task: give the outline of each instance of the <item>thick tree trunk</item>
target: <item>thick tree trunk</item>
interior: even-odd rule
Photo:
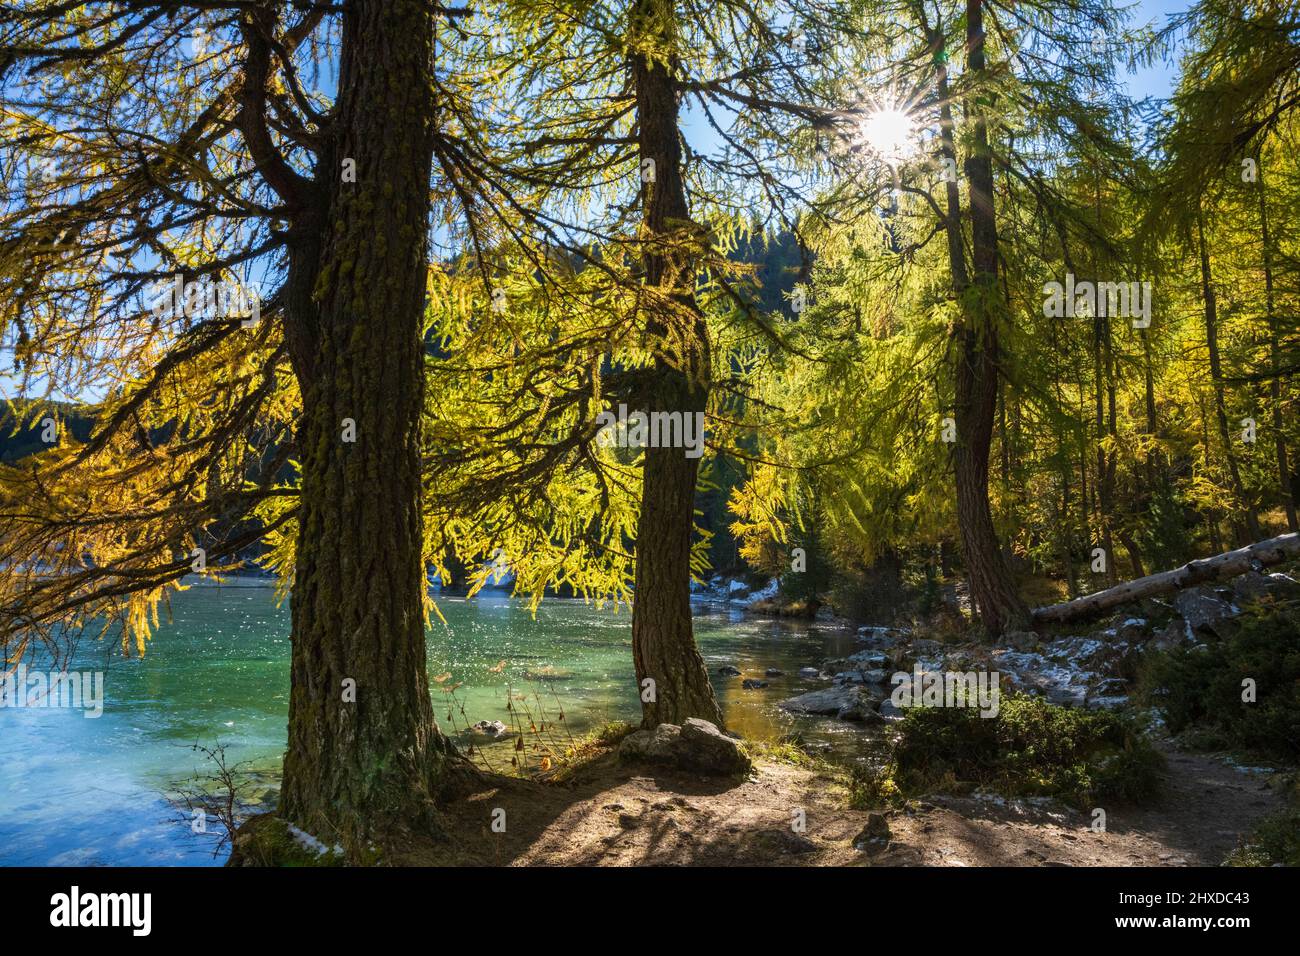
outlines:
[[[1025,623],[1029,612],[1018,596],[993,524],[988,495],[988,471],[998,389],[998,342],[997,235],[994,205],[992,165],[985,120],[975,117],[971,152],[964,164],[969,183],[972,230],[972,286],[961,291],[963,320],[956,332],[956,420],[958,440],[954,454],[958,521],[975,606],[985,627],[994,634]],[[981,0],[967,0],[967,49],[971,72],[978,78],[984,69],[984,37]]]
[[[684,189],[678,121],[678,94],[672,68],[636,52],[631,63],[635,92],[639,151],[642,161],[653,160],[653,173],[643,187],[645,291],[643,298],[647,341],[656,354],[654,381],[645,391],[647,411],[681,412],[683,419],[705,411],[711,370],[707,331],[694,296],[696,251],[700,238],[692,224]],[[699,717],[722,726],[722,715],[694,637],[690,603],[690,557],[699,459],[690,457],[680,448],[646,448],[636,556],[632,629],[635,671],[645,727]],[[638,26],[650,22],[652,4],[642,2],[633,14]]]
[[[429,825],[440,769],[453,752],[433,719],[426,671],[424,603],[427,585],[422,556],[420,437],[423,356],[421,335],[425,290],[433,102],[429,84],[432,50],[432,16],[419,0],[354,0],[344,17],[336,151],[337,160],[355,159],[356,182],[343,182],[339,165],[323,165],[318,174],[329,202],[314,293],[318,311],[301,427],[302,477],[296,574],[292,599],[292,651],[288,741],[281,801],[281,814],[327,843],[341,842],[353,853],[371,841]]]
[[[1032,613],[1034,624],[1057,623],[1095,616],[1124,604],[1209,581],[1227,579],[1246,572],[1257,566],[1273,565],[1300,555],[1300,534],[1289,533],[1284,535],[1249,545],[1243,548],[1204,559],[1193,561],[1179,568],[1141,578],[1064,603],[1035,609]]]

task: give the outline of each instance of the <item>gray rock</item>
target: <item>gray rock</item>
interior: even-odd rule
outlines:
[[[509,734],[508,728],[502,721],[498,720],[491,721],[483,720],[472,724],[470,730],[477,734],[489,737],[494,739],[506,736]]]
[[[718,673],[723,676],[740,676],[742,671],[732,665],[724,665],[718,668]]]
[[[1102,669],[1117,656],[1119,649],[1114,630],[1096,632],[1086,637],[1070,637],[1054,640],[1043,645],[1042,651],[1044,656],[1054,662],[1066,664],[1077,669],[1095,670]]]
[[[883,849],[888,843],[892,835],[887,819],[883,813],[873,812],[868,814],[867,823],[853,841],[855,849],[868,852]]]
[[[1285,574],[1280,573],[1266,574],[1252,570],[1232,580],[1232,591],[1235,600],[1243,604],[1262,603],[1269,603],[1300,598],[1300,584]]]
[[[737,773],[747,771],[751,763],[741,749],[737,740],[725,734],[713,723],[697,718],[688,718],[680,728],[681,761],[700,770],[722,773]]]
[[[851,670],[865,670],[891,667],[891,660],[887,654],[876,650],[863,650],[847,657],[828,660],[823,664],[823,669],[827,672],[833,673]]]
[[[861,696],[852,704],[841,708],[836,715],[837,719],[848,722],[878,722],[882,720],[877,710],[879,701],[866,696]]]
[[[1208,589],[1199,587],[1184,589],[1176,594],[1173,601],[1175,610],[1193,632],[1207,631],[1216,635],[1224,622],[1238,615],[1240,610]]]
[[[894,647],[906,636],[905,632],[894,628],[874,626],[858,627],[857,638],[860,642],[866,643],[876,648],[886,649]]]
[[[821,673],[817,668],[811,667],[800,668],[798,673],[801,678],[813,679],[821,677]]]
[[[1139,643],[1146,640],[1151,635],[1151,627],[1144,618],[1130,617],[1119,622],[1115,627],[1116,638],[1120,641],[1127,643]]]
[[[1016,651],[1025,652],[1034,650],[1039,645],[1039,637],[1036,633],[1029,631],[1007,631],[1003,636],[1003,642]]]
[[[1159,619],[1164,619],[1168,614],[1172,612],[1172,606],[1166,601],[1159,598],[1152,597],[1143,599],[1138,603],[1142,613],[1148,619],[1154,618]]]
[[[1127,696],[1118,695],[1110,696],[1090,696],[1087,698],[1086,707],[1093,710],[1116,710],[1127,704],[1129,699]]]
[[[889,683],[889,673],[883,669],[875,669],[871,670],[856,670],[842,671],[833,675],[832,679],[835,684],[858,684],[883,685]]]
[[[766,688],[770,685],[767,681],[752,679],[744,679],[742,682],[742,689],[761,689]]]
[[[902,720],[904,716],[903,709],[894,704],[891,698],[886,698],[879,703],[878,714],[883,720],[890,722],[894,722]]]
[[[784,672],[778,668],[770,667],[765,670],[765,677],[775,677],[784,676]]]
[[[1091,668],[1095,666],[1099,669],[1113,658],[1116,649],[1107,647],[1097,638],[1062,638],[1042,645],[1042,653],[1026,653],[1011,651],[995,651],[990,658],[1002,681],[1008,682],[1013,689],[1042,695],[1054,703],[1083,705],[1089,684],[1103,676]]]
[[[1176,618],[1168,623],[1147,645],[1149,650],[1164,651],[1170,650],[1185,643],[1190,639],[1186,623],[1181,618]]]
[[[640,730],[626,737],[619,748],[619,758],[627,760],[640,760],[671,764],[707,773],[737,773],[748,769],[750,765],[737,740],[723,733],[712,723],[696,718],[688,718],[683,725],[661,724],[650,730]]]
[[[1088,709],[1115,710],[1128,703],[1128,681],[1121,678],[1106,678],[1097,682],[1087,694],[1086,705]]]
[[[1049,702],[1059,706],[1082,707],[1086,701],[1087,693],[1086,687],[1075,685],[1053,685],[1044,688],[1044,695]]]
[[[867,720],[876,715],[875,708],[878,699],[867,692],[864,687],[854,684],[842,684],[796,696],[781,702],[781,708],[796,713],[831,716],[844,720],[856,721]]]
[[[618,752],[620,759],[660,761],[676,761],[681,741],[681,726],[664,723],[652,729],[639,730],[626,737],[620,744]]]

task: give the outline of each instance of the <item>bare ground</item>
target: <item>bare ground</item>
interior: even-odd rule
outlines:
[[[450,803],[444,818],[448,841],[412,845],[397,862],[413,864],[560,865],[683,865],[1113,866],[1218,865],[1262,816],[1282,808],[1283,800],[1269,785],[1269,776],[1242,771],[1215,757],[1165,750],[1169,765],[1164,797],[1149,808],[1107,807],[1106,832],[1093,832],[1091,815],[1048,802],[937,796],[889,814],[890,840],[859,851],[854,844],[869,819],[866,811],[847,809],[847,792],[836,775],[774,761],[759,761],[747,779],[707,778],[649,765],[620,765],[612,751],[597,757],[562,784],[497,777],[484,778]],[[495,832],[491,825],[496,810],[504,810],[504,832]],[[802,810],[802,832],[795,824]]]

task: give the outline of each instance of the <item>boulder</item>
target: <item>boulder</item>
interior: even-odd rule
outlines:
[[[741,675],[741,670],[731,665],[724,665],[718,668],[718,673],[723,676],[730,676],[732,677]]]
[[[853,842],[855,849],[867,852],[883,849],[888,843],[891,837],[890,827],[884,813],[873,812],[868,814],[867,823],[855,838]]]
[[[1207,588],[1198,587],[1182,590],[1175,595],[1173,601],[1175,610],[1193,633],[1205,631],[1220,636],[1219,632],[1223,627],[1224,623],[1240,613],[1239,608],[1225,600]]]
[[[811,667],[802,667],[798,673],[801,678],[814,679],[821,677],[821,673],[817,668]]]
[[[1235,600],[1241,604],[1270,603],[1300,598],[1300,584],[1286,574],[1279,573],[1267,574],[1252,570],[1240,576],[1232,581],[1232,590]]]
[[[749,586],[743,582],[738,580],[733,580],[728,583],[727,592],[729,598],[736,599],[747,597],[751,590]]]
[[[835,673],[832,678],[833,682],[839,684],[864,684],[881,685],[889,683],[889,673],[883,669],[874,669],[872,670],[851,670]]]
[[[879,698],[868,693],[860,684],[840,684],[831,687],[809,692],[783,701],[779,704],[783,709],[796,713],[815,715],[834,716],[842,720],[853,721],[868,720],[878,716],[875,709]]]
[[[725,734],[714,724],[699,718],[688,718],[680,728],[681,761],[700,770],[725,774],[745,772],[750,768],[750,762],[741,749],[738,740]]]
[[[688,718],[683,725],[661,724],[650,730],[640,730],[623,739],[618,752],[622,760],[641,760],[669,764],[706,773],[731,774],[747,771],[751,763],[741,749],[738,741],[719,730],[716,725],[698,718]]]
[[[904,717],[904,710],[896,705],[891,698],[887,698],[881,701],[878,710],[878,714],[884,721],[889,722],[901,721]]]
[[[1158,651],[1167,651],[1179,646],[1190,639],[1190,630],[1185,622],[1179,618],[1174,618],[1147,644],[1147,649]]]
[[[495,739],[509,735],[508,727],[501,720],[488,721],[484,719],[473,724],[470,728],[472,732]]]
[[[742,682],[742,688],[748,690],[768,688],[769,684],[767,681],[754,679],[744,679]]]
[[[770,667],[765,670],[765,677],[777,677],[784,676],[784,671],[774,667]]]
[[[624,738],[619,747],[618,752],[620,759],[660,761],[675,761],[680,743],[681,726],[663,723],[652,729],[645,729],[637,731]]]

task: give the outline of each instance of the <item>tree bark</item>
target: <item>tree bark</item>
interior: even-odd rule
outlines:
[[[1290,532],[1300,530],[1290,472],[1289,456],[1284,432],[1279,349],[1279,332],[1274,300],[1274,283],[1272,263],[1272,239],[1269,226],[1267,202],[1263,182],[1258,183],[1261,226],[1262,258],[1265,282],[1266,319],[1270,338],[1270,398],[1272,409],[1272,422],[1281,496]]]
[[[954,452],[958,523],[974,601],[981,621],[992,635],[1025,623],[1029,612],[1017,593],[994,527],[988,497],[989,460],[996,408],[999,370],[997,261],[998,256],[991,156],[986,121],[978,112],[973,121],[972,149],[964,164],[969,184],[972,229],[972,287],[958,290],[962,305],[962,320],[955,333],[957,347],[955,419],[959,438]],[[982,0],[967,0],[967,49],[969,68],[976,78],[975,89],[985,68]]]
[[[288,740],[280,808],[283,816],[328,844],[339,842],[353,855],[369,843],[433,824],[433,799],[442,769],[454,753],[435,722],[429,696],[424,635],[427,583],[422,556],[420,444],[424,362],[421,333],[424,312],[433,102],[429,80],[433,50],[431,13],[419,0],[354,0],[344,18],[335,147],[324,153],[316,178],[328,201],[321,241],[305,240],[295,252],[300,258],[319,248],[320,260],[313,272],[314,317],[295,317],[302,329],[313,328],[310,365],[303,384],[302,473],[296,572],[292,600],[292,648]],[[356,182],[344,182],[336,160],[355,159]],[[355,441],[347,441],[346,423],[353,425]]]
[[[1253,509],[1246,498],[1237,457],[1232,447],[1232,439],[1226,413],[1225,396],[1217,337],[1217,297],[1212,278],[1208,247],[1205,239],[1203,213],[1198,209],[1197,230],[1200,258],[1206,337],[1217,424],[1228,465],[1233,494],[1243,511],[1244,525],[1243,531],[1248,541],[1260,538],[1260,529]]]
[[[1289,533],[1284,535],[1249,545],[1243,548],[1188,563],[1180,568],[1147,576],[1064,603],[1035,609],[1032,613],[1034,624],[1058,623],[1095,616],[1121,605],[1152,596],[1210,581],[1226,579],[1246,572],[1257,566],[1273,565],[1300,555],[1300,534]]]
[[[643,227],[645,282],[643,301],[647,344],[655,351],[654,381],[646,390],[646,411],[681,412],[684,418],[705,412],[710,378],[710,359],[707,330],[694,295],[696,250],[703,239],[691,221],[683,181],[675,60],[666,65],[638,51],[631,58],[640,159],[653,161],[653,181],[643,184]],[[647,448],[644,453],[642,498],[636,552],[632,626],[635,673],[646,727],[698,717],[723,726],[722,715],[694,636],[690,602],[690,560],[699,459],[687,457],[685,448]],[[640,0],[633,11],[633,30],[652,22],[656,4]]]

